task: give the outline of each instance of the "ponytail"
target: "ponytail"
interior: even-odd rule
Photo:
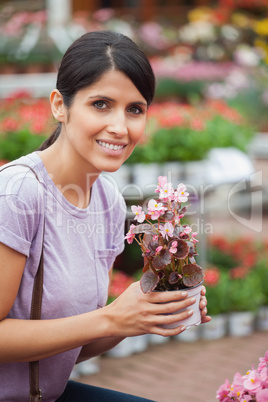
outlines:
[[[42,144],[40,146],[37,150],[40,151],[42,151],[48,148],[49,147],[56,141],[60,134],[61,130],[61,122],[60,124],[59,122],[57,127],[50,137]]]

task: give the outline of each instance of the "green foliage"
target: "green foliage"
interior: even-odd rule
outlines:
[[[231,254],[222,251],[216,247],[208,247],[207,254],[207,258],[210,264],[214,265],[223,270],[227,271],[237,265],[237,261],[235,261],[233,256]]]
[[[268,305],[268,269],[267,262],[266,260],[262,260],[258,262],[254,268],[254,272],[257,277],[259,278],[262,292],[263,296],[263,303],[264,305]]]
[[[250,271],[250,273],[243,278],[231,279],[229,280],[228,291],[226,296],[226,301],[228,305],[229,311],[241,312],[246,311],[255,311],[263,304],[264,298],[262,291],[261,281],[254,271]]]
[[[216,147],[235,147],[245,152],[248,145],[254,134],[254,130],[251,126],[243,125],[238,125],[227,120],[220,116],[215,116],[212,120],[207,122],[204,130],[200,131],[193,130],[189,127],[181,127],[161,128],[152,134],[148,142],[143,145],[138,145],[126,163],[130,164],[137,163],[164,163],[168,161],[179,161],[183,162],[200,160],[204,159],[209,151]]]
[[[207,82],[203,81],[192,80],[190,81],[179,81],[174,79],[168,78],[161,78],[157,80],[155,95],[157,100],[174,98],[181,101],[185,101],[190,104],[202,100],[203,96],[204,88]]]
[[[222,272],[218,283],[214,286],[209,286],[205,284],[206,288],[207,306],[209,315],[214,315],[223,314],[228,312],[228,304],[226,294],[227,296],[228,290],[228,286],[229,282],[227,273]]]
[[[33,135],[26,129],[20,131],[14,132],[1,136],[0,137],[0,159],[6,159],[11,161],[20,157],[25,154],[31,153],[35,150],[44,142],[47,137],[37,135]]]

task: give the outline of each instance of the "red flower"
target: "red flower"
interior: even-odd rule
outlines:
[[[220,272],[218,268],[214,267],[213,268],[209,268],[205,270],[205,274],[204,281],[205,285],[212,287],[216,286],[219,282],[220,278]]]

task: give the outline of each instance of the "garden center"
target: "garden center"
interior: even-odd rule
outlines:
[[[187,262],[203,267],[208,313],[213,319],[207,324],[194,325],[178,335],[167,338],[157,335],[145,335],[126,338],[105,354],[76,365],[71,375],[73,380],[147,397],[159,402],[268,401],[268,264],[268,0],[262,0],[106,0],[83,1],[79,0],[2,0],[0,6],[0,166],[33,152],[50,136],[56,125],[48,98],[55,85],[60,60],[70,44],[86,32],[108,30],[119,32],[131,38],[149,58],[156,80],[155,98],[148,109],[145,134],[131,155],[117,171],[101,173],[122,195],[126,203],[125,249],[115,260],[107,304],[111,303],[134,282],[140,281],[147,268],[143,258],[160,257],[163,244],[152,250],[150,242],[141,243],[141,235],[154,237],[156,225],[172,243],[168,251],[179,259],[173,228],[161,224],[164,211],[159,202],[179,201],[180,210],[167,210],[181,222],[179,237],[188,247]],[[172,188],[172,198],[161,196],[160,183],[166,177],[162,188]],[[153,264],[153,272],[162,270],[159,260]],[[82,224],[73,229],[80,234],[87,229]],[[158,213],[159,221],[154,220],[153,213]],[[139,222],[144,228],[134,229]],[[179,195],[189,194],[185,199]]]

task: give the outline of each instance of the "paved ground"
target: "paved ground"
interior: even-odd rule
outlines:
[[[124,358],[101,357],[100,362],[100,373],[85,377],[81,377],[79,381],[95,385],[146,397],[158,402],[216,402],[215,394],[218,388],[227,378],[231,381],[236,371],[244,374],[254,363],[257,367],[259,357],[263,356],[268,347],[268,332],[254,332],[251,336],[239,338],[231,337],[225,337],[219,340],[209,341],[201,340],[191,343],[180,342],[173,339],[162,345],[151,345],[145,352]]]

